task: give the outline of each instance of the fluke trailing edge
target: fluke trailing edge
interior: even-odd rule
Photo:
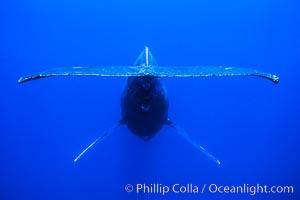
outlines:
[[[122,77],[128,77],[127,84],[121,98],[121,109],[122,119],[116,123],[114,127],[105,132],[92,143],[80,154],[75,158],[74,163],[91,148],[112,132],[118,127],[122,125],[127,125],[128,129],[133,133],[145,140],[149,140],[165,125],[172,127],[175,131],[215,163],[220,165],[220,161],[198,144],[178,125],[169,120],[168,111],[168,107],[169,103],[166,88],[161,78],[166,77],[200,77],[223,76],[255,76],[268,79],[275,83],[279,83],[279,78],[275,75],[255,70],[242,68],[226,67],[181,66],[158,66],[153,56],[147,46],[138,57],[133,66],[114,66],[92,67],[74,67],[55,69],[45,71],[20,78],[18,83],[24,83],[24,82],[46,77],[55,76],[99,76]]]

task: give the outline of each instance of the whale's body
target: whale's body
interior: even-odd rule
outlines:
[[[123,93],[121,100],[121,106],[122,120],[133,133],[145,139],[149,139],[153,137],[162,127],[168,120],[168,106],[169,102],[164,84],[161,79],[150,77],[128,77],[127,85]]]
[[[168,105],[169,103],[167,95],[166,88],[162,80],[153,76],[140,76],[136,77],[128,77],[127,83],[125,89],[121,98],[121,107],[122,119],[123,123],[127,125],[131,132],[146,140],[152,138],[162,127],[168,120]],[[146,68],[150,66],[155,66],[157,65],[150,51],[146,48],[140,55],[137,59],[134,65],[137,66],[142,66]]]
[[[166,77],[198,77],[221,76],[256,76],[268,79],[275,83],[279,83],[279,78],[275,75],[255,70],[242,68],[224,67],[180,66],[170,67],[158,66],[153,56],[146,46],[139,56],[133,66],[117,66],[95,67],[75,67],[54,69],[19,78],[19,83],[46,77],[55,76],[110,76],[114,77],[119,76],[128,77],[126,86],[121,97],[121,110],[122,118],[113,128],[105,132],[84,150],[74,161],[75,162],[93,146],[100,141],[106,136],[115,130],[115,128],[121,125],[126,125],[131,132],[145,140],[151,139],[165,124],[173,128],[189,142],[214,162],[220,165],[220,161],[213,156],[189,137],[189,135],[179,126],[171,122],[168,115],[168,108],[169,102],[166,88],[161,78]]]

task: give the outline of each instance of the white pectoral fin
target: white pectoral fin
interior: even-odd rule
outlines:
[[[120,121],[116,124],[110,129],[106,131],[101,135],[94,141],[85,149],[74,159],[74,162],[76,162],[86,153],[95,145],[102,141],[105,137],[109,135],[113,132],[114,132],[116,128],[118,128],[121,124],[122,126],[122,122]]]
[[[203,148],[202,146],[197,144],[197,142],[191,139],[187,132],[178,125],[173,123],[170,121],[168,121],[167,125],[168,125],[174,129],[175,129],[178,134],[180,135],[196,148],[199,150],[207,157],[211,160],[218,165],[219,165],[222,163],[210,153]]]

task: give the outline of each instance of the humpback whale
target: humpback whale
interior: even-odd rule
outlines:
[[[230,67],[214,66],[158,66],[148,47],[146,46],[132,66],[114,66],[84,67],[78,66],[64,68],[52,69],[45,71],[22,77],[17,81],[20,83],[47,77],[56,76],[74,76],[127,77],[127,84],[121,98],[121,114],[122,118],[110,129],[106,131],[95,140],[74,159],[75,163],[89,150],[96,144],[103,140],[105,137],[115,131],[120,125],[126,125],[131,132],[144,140],[149,140],[158,133],[163,126],[168,126],[172,128],[188,142],[196,148],[211,160],[219,166],[221,162],[217,158],[207,151],[200,145],[196,141],[192,140],[188,133],[177,124],[172,122],[169,118],[168,111],[169,99],[168,101],[167,91],[162,78],[167,77],[202,77],[225,76],[256,76],[270,80],[274,83],[279,83],[279,77],[275,75],[260,71],[251,69]]]

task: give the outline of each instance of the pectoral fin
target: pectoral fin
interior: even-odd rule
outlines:
[[[85,149],[74,159],[74,162],[76,162],[86,153],[95,145],[102,141],[105,137],[109,135],[113,132],[115,131],[115,129],[122,125],[122,121],[120,121],[116,124],[110,129],[106,131],[101,135],[94,141]]]
[[[202,146],[197,144],[197,142],[191,139],[187,132],[178,125],[168,120],[166,124],[167,125],[171,127],[180,135],[196,148],[199,150],[207,157],[211,160],[218,165],[219,165],[222,163],[210,153],[203,148]]]

